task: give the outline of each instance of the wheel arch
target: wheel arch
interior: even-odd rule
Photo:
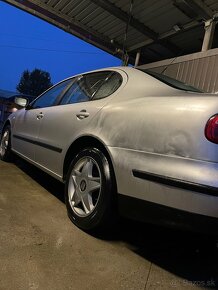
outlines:
[[[113,163],[112,158],[109,152],[106,148],[105,144],[98,139],[92,136],[82,136],[75,140],[68,149],[66,154],[65,156],[63,170],[63,179],[65,182],[66,178],[67,172],[70,164],[73,158],[82,150],[86,148],[94,147],[100,150],[101,150],[102,153],[104,153],[108,160],[108,161],[110,164],[114,178],[116,188],[117,188],[116,183],[116,178],[114,170],[114,166]]]
[[[11,128],[10,130],[11,125],[9,120],[7,120],[4,124],[2,128],[0,141],[0,159],[6,162],[8,162],[12,161],[13,158],[11,148]],[[4,138],[7,138],[7,133],[5,136],[6,129],[8,132],[8,139],[6,139]],[[6,141],[6,140],[7,140],[7,144]]]

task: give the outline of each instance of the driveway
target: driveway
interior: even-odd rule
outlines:
[[[120,223],[117,231],[104,237],[94,237],[85,233],[74,226],[67,217],[63,197],[63,185],[34,167],[17,158],[14,163],[8,164],[0,161],[0,290],[23,290],[30,289],[55,290],[76,289],[82,290],[98,289],[102,290],[109,289],[135,289],[139,290],[152,289],[218,289],[218,251],[215,237],[176,231],[123,220]]]

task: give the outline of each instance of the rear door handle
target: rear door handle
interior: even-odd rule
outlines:
[[[37,116],[37,120],[39,120],[43,118],[44,116],[44,115],[41,111]]]
[[[77,118],[77,119],[81,120],[86,118],[89,117],[89,113],[85,110],[81,110],[80,112],[76,114]]]

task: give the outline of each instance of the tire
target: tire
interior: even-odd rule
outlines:
[[[7,162],[11,161],[12,159],[13,154],[11,150],[11,133],[10,126],[8,125],[3,129],[0,141],[0,159]]]
[[[114,225],[115,209],[114,205],[115,187],[115,180],[112,167],[104,154],[98,148],[88,148],[78,153],[78,155],[73,160],[69,168],[66,180],[65,195],[65,201],[69,218],[75,225],[84,230],[90,232],[100,232]]]

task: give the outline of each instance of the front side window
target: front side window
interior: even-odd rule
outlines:
[[[40,108],[53,106],[59,98],[65,91],[69,86],[72,81],[72,79],[68,79],[68,80],[62,82],[58,84],[54,87],[49,90],[42,95],[31,104],[31,108],[34,109]]]

